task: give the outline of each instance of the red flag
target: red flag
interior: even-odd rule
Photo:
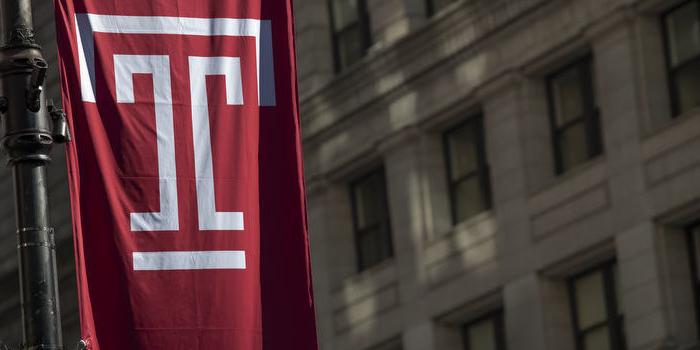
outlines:
[[[317,349],[305,213],[305,205],[295,71],[291,0],[56,0],[59,54],[63,99],[74,140],[68,147],[68,157],[82,335],[89,349],[237,349]]]

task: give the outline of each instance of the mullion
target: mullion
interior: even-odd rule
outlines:
[[[606,319],[602,321],[601,321],[590,326],[584,329],[581,329],[578,331],[581,338],[585,337],[586,335],[604,327],[609,327],[610,323],[610,320]]]
[[[561,134],[565,132],[569,129],[581,123],[585,124],[586,120],[586,117],[584,113],[583,115],[582,115],[571,120],[566,122],[565,124],[559,127],[558,126],[554,133]]]
[[[455,187],[464,181],[469,179],[475,176],[479,176],[479,168],[478,165],[476,169],[471,171],[464,175],[463,175],[456,179],[451,180],[451,183],[453,187]]]
[[[364,234],[369,231],[382,228],[384,225],[384,224],[383,220],[378,221],[370,224],[363,227],[358,227],[357,230],[358,234]]]
[[[477,177],[477,181],[479,176],[477,169],[471,172],[467,175],[460,177],[461,178],[450,183],[450,192],[452,212],[453,221],[456,223],[457,219],[457,203],[458,197],[457,199],[456,191],[457,187],[462,183],[472,178]]]
[[[359,21],[355,21],[346,25],[342,28],[335,31],[335,33],[336,41],[337,39],[345,34],[349,31],[360,25]]]

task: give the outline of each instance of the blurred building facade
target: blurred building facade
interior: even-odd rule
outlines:
[[[296,0],[297,51],[315,293],[322,350],[686,349],[696,345],[700,327],[700,227],[700,134],[700,0]],[[66,349],[79,339],[65,166],[62,147],[57,147],[50,175],[52,219],[57,229],[61,301]],[[0,205],[0,276],[0,339],[15,346],[20,340],[19,299],[14,231],[11,176],[7,169],[1,169],[0,191],[5,199]],[[47,95],[58,99],[54,27],[50,2],[35,2],[35,24],[51,68]]]
[[[698,344],[698,276],[700,201],[700,5],[699,1],[648,0],[300,0],[296,2],[297,50],[315,293],[322,349],[344,350],[511,349],[687,349]]]

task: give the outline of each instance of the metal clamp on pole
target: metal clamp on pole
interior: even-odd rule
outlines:
[[[30,0],[3,0],[1,10],[3,29],[3,45],[0,49],[0,107],[2,130],[0,144],[8,158],[8,166],[12,167],[14,181],[21,298],[21,310],[23,329],[21,350],[62,350],[62,345],[54,237],[54,230],[50,225],[46,167],[50,159],[49,154],[54,141],[66,141],[69,137],[64,115],[54,109],[50,111],[46,104],[42,88],[46,76],[47,64],[42,55],[41,49],[34,40]]]

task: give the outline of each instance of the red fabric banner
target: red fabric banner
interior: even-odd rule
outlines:
[[[291,0],[56,0],[59,57],[64,105],[74,140],[67,146],[82,334],[90,349],[190,349],[317,349],[310,271],[295,70]]]

